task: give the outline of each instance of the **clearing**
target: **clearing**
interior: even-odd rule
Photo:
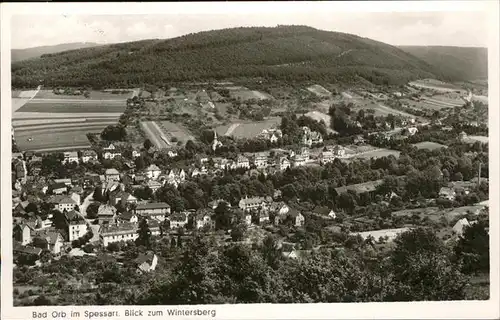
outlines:
[[[268,129],[279,126],[281,119],[278,117],[274,117],[266,120],[257,122],[239,123],[235,123],[230,125],[226,125],[220,126],[216,128],[216,132],[221,136],[225,135],[228,136],[230,135],[236,138],[253,138],[259,135],[264,129]]]
[[[331,92],[329,91],[325,88],[320,85],[316,84],[307,88],[307,90],[315,94],[320,97],[327,97],[331,96]]]
[[[464,142],[471,143],[476,143],[474,142],[478,141],[482,143],[488,143],[489,141],[489,137],[487,136],[467,136],[467,137]]]
[[[121,91],[121,92],[114,93],[110,91],[89,91],[89,97],[87,98],[83,95],[72,95],[54,94],[52,90],[40,90],[36,95],[34,99],[39,100],[47,99],[62,100],[88,101],[97,100],[97,101],[104,100],[108,100],[125,101],[133,96],[133,90],[126,92]]]
[[[126,107],[126,103],[121,101],[82,101],[76,102],[72,101],[50,100],[35,100],[35,98],[17,110],[19,112],[35,112],[58,113],[118,113],[118,112],[122,113]]]
[[[337,133],[336,131],[330,128],[331,116],[322,112],[316,111],[312,111],[305,114],[306,116],[311,118],[319,122],[324,121],[326,127],[328,132]]]
[[[417,80],[409,83],[410,85],[418,88],[429,89],[437,91],[446,92],[458,91],[462,92],[466,92],[467,91],[453,84],[443,82],[438,80],[432,79],[423,79],[421,80]]]
[[[448,148],[446,147],[448,146],[437,143],[429,141],[426,141],[414,144],[413,145],[419,149],[427,149],[432,151],[433,150],[444,148]]]
[[[196,140],[192,135],[187,129],[182,126],[169,121],[161,121],[159,122],[155,122],[161,130],[164,136],[170,140],[172,144],[176,144],[176,141],[172,141],[172,138],[185,144],[189,140]]]

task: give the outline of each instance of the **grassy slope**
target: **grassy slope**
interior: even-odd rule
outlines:
[[[44,46],[22,49],[11,49],[11,61],[14,62],[30,59],[36,58],[40,57],[45,54],[51,54],[65,51],[98,46],[98,44],[94,43],[78,42],[80,43],[69,43],[50,46]]]

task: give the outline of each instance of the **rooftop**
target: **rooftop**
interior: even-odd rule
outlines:
[[[105,173],[107,175],[118,175],[119,173],[116,169],[112,168],[110,168],[106,170]]]
[[[138,204],[136,208],[136,210],[157,209],[168,208],[170,208],[170,207],[167,203],[161,202],[155,202],[153,203],[148,203]]]

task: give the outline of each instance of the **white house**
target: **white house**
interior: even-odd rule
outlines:
[[[145,217],[149,219],[154,219],[160,221],[165,221],[166,215],[170,214],[171,210],[170,206],[166,203],[160,202],[158,203],[152,203],[138,204],[135,210],[135,212],[138,216]]]
[[[149,272],[154,271],[157,265],[158,260],[157,255],[151,252],[145,253],[147,254],[140,253],[138,257],[137,257],[135,261],[137,265],[137,272],[140,273]]]
[[[175,213],[171,215],[168,219],[170,222],[170,227],[171,229],[175,229],[183,227],[188,223],[188,216],[186,213],[182,212],[178,213]]]
[[[111,181],[119,181],[120,177],[120,176],[119,172],[115,169],[114,168],[110,168],[105,171],[105,175],[106,181],[110,182]]]
[[[152,164],[147,168],[145,169],[145,173],[148,178],[150,179],[157,180],[161,173],[161,171],[158,166],[154,165],[156,164]]]
[[[335,158],[335,154],[331,151],[322,151],[320,155],[320,164],[324,165],[325,164],[333,162]]]
[[[254,165],[258,168],[266,168],[268,165],[268,158],[266,154],[264,153],[258,153],[260,154],[256,154],[254,158]]]
[[[76,152],[64,152],[64,157],[62,161],[63,164],[72,163],[74,162],[79,163],[78,153]]]
[[[289,168],[290,168],[291,165],[289,160],[285,157],[281,157],[279,160],[279,167],[281,171],[283,171]]]
[[[83,236],[87,233],[87,224],[85,220],[82,216],[72,209],[71,211],[65,213],[65,220],[68,232],[68,239],[70,242],[78,239]]]
[[[55,203],[55,208],[61,212],[66,211],[64,210],[69,211],[74,210],[76,203],[72,198],[68,197],[64,197]]]
[[[132,156],[133,158],[137,158],[141,156],[141,153],[136,150],[133,150],[132,152]]]
[[[81,159],[82,163],[87,163],[92,161],[96,161],[98,160],[97,153],[93,150],[85,150],[82,152],[82,156]]]
[[[250,166],[249,159],[243,156],[239,155],[237,158],[236,163],[236,168],[249,168]]]
[[[123,223],[116,225],[110,225],[102,227],[100,231],[100,238],[102,243],[104,247],[107,247],[110,243],[130,240],[135,241],[138,237],[137,228],[136,224]]]

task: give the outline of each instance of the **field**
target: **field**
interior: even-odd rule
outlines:
[[[315,94],[320,97],[327,97],[331,95],[331,92],[329,91],[323,87],[317,84],[316,84],[307,88],[307,90]]]
[[[175,138],[179,141],[180,141],[184,144],[189,140],[194,140],[194,138],[187,129],[184,128],[180,125],[167,121],[160,121],[162,122],[158,122],[158,124],[165,136],[170,139]]]
[[[237,138],[253,138],[260,134],[263,129],[267,129],[278,126],[280,122],[280,118],[270,118],[266,120],[259,122],[240,123],[236,123],[229,125],[225,125],[217,127],[216,130],[217,134],[222,136],[224,135],[229,136],[233,136]]]
[[[34,99],[46,99],[69,100],[80,100],[84,101],[91,100],[106,100],[111,101],[115,100],[118,101],[122,101],[132,97],[132,91],[124,93],[116,93],[100,91],[89,91],[89,97],[87,98],[83,95],[62,95],[54,94],[52,90],[40,90],[36,95]]]
[[[231,87],[226,87],[223,89],[228,89],[231,97],[236,99],[240,99],[243,101],[254,99],[258,100],[273,99],[273,97],[269,94],[264,92],[253,90],[251,90],[245,87],[237,86],[229,86]]]
[[[482,143],[488,143],[489,141],[489,137],[485,136],[467,136],[467,139],[466,137],[465,142],[472,143],[476,143],[474,142],[478,141]]]
[[[331,132],[337,132],[330,128],[331,116],[327,114],[317,111],[312,111],[305,114],[305,115],[317,121],[324,121],[328,131]]]
[[[426,79],[422,80],[419,80],[411,82],[410,83],[412,86],[420,88],[429,89],[442,92],[448,92],[459,91],[464,92],[466,91],[461,88],[453,84],[447,83],[432,79]]]
[[[395,150],[387,149],[381,148],[383,149],[378,149],[370,151],[368,151],[356,154],[353,155],[352,158],[363,159],[377,158],[386,157],[392,155],[397,158],[399,158],[400,154],[400,152]]]
[[[141,127],[146,134],[146,135],[156,148],[162,149],[163,148],[168,148],[171,144],[168,139],[163,133],[161,129],[157,124],[156,122],[152,121],[141,121]]]
[[[104,101],[100,100],[92,101],[79,101],[73,100],[69,101],[53,100],[38,100],[34,99],[29,102],[17,110],[17,112],[39,112],[62,113],[114,113],[123,112],[126,107],[126,103],[123,101]]]
[[[166,148],[171,147],[177,145],[177,141],[181,141],[184,145],[188,140],[194,140],[194,137],[190,134],[188,130],[177,124],[167,121],[141,121],[141,127],[146,134],[146,135],[154,145],[158,148]],[[171,140],[175,137],[174,141]]]
[[[108,92],[92,91],[89,98],[81,96],[71,96],[55,95],[49,89],[25,93],[14,92],[18,97],[36,94],[32,99],[22,99],[23,105],[20,98],[13,98],[13,105],[12,125],[14,129],[14,136],[18,147],[23,151],[30,150],[41,151],[74,149],[89,147],[90,143],[87,138],[87,133],[99,133],[108,125],[115,124],[126,107],[126,99],[131,96],[132,92],[125,94],[115,94]]]
[[[434,150],[442,148],[447,148],[447,146],[437,143],[429,141],[424,141],[413,145],[419,149],[423,149]]]

